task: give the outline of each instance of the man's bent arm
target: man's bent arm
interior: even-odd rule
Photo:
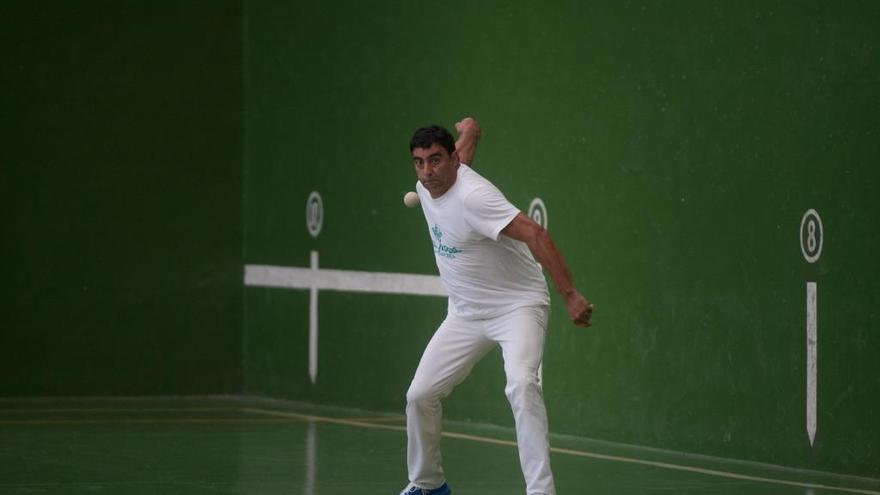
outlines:
[[[477,144],[481,134],[481,129],[478,122],[470,117],[466,117],[455,124],[456,131],[459,133],[459,137],[455,144],[457,153],[460,162],[472,166],[476,151]]]
[[[535,258],[549,274],[559,292],[565,299],[570,319],[577,325],[586,327],[591,326],[592,306],[586,298],[577,291],[566,263],[561,254],[555,246],[548,232],[526,215],[520,213],[502,230],[502,234],[525,243]]]

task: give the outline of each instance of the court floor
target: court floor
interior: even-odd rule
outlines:
[[[344,494],[396,494],[405,484],[405,436],[403,416],[307,405],[282,401],[232,397],[203,398],[54,399],[0,400],[0,494],[283,494],[321,495]],[[552,460],[559,494],[822,494],[855,493],[880,495],[880,480],[846,477],[617,445],[564,436],[551,436]],[[444,465],[455,495],[480,494],[505,495],[525,493],[511,429],[449,421],[443,443]]]

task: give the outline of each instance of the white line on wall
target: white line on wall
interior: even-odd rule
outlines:
[[[817,284],[813,282],[807,282],[806,312],[807,316],[806,328],[807,336],[807,360],[806,425],[811,447],[814,443],[817,427]]]
[[[310,296],[309,329],[309,374],[312,384],[315,384],[317,376],[318,356],[318,289],[314,286],[309,287]],[[319,260],[317,251],[311,251],[310,262],[310,270],[315,273],[319,268]]]
[[[245,266],[245,286],[252,286],[297,289],[309,289],[396,294],[434,296],[446,297],[447,293],[438,276],[415,274],[318,269],[249,264]]]
[[[265,265],[245,265],[245,286],[309,290],[309,338],[308,349],[309,353],[308,372],[312,384],[316,383],[318,368],[318,290],[344,291],[445,297],[447,293],[438,276],[398,273],[319,269],[319,253],[312,250],[310,258],[310,268],[289,267]]]

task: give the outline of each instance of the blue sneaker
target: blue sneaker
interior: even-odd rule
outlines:
[[[411,483],[399,494],[402,495],[450,495],[452,492],[450,487],[445,483],[439,487],[434,489],[424,489],[417,486]]]

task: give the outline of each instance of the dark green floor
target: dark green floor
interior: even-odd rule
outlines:
[[[0,400],[0,494],[295,494],[312,495],[351,494],[396,494],[405,483],[405,436],[401,417],[264,400],[232,398],[173,398],[161,399]],[[794,494],[871,493],[880,495],[880,482],[803,472],[612,445],[571,437],[554,437],[552,459],[559,494],[630,494],[655,493],[708,494]],[[501,428],[449,423],[443,445],[446,471],[456,495],[525,493],[511,431]]]

